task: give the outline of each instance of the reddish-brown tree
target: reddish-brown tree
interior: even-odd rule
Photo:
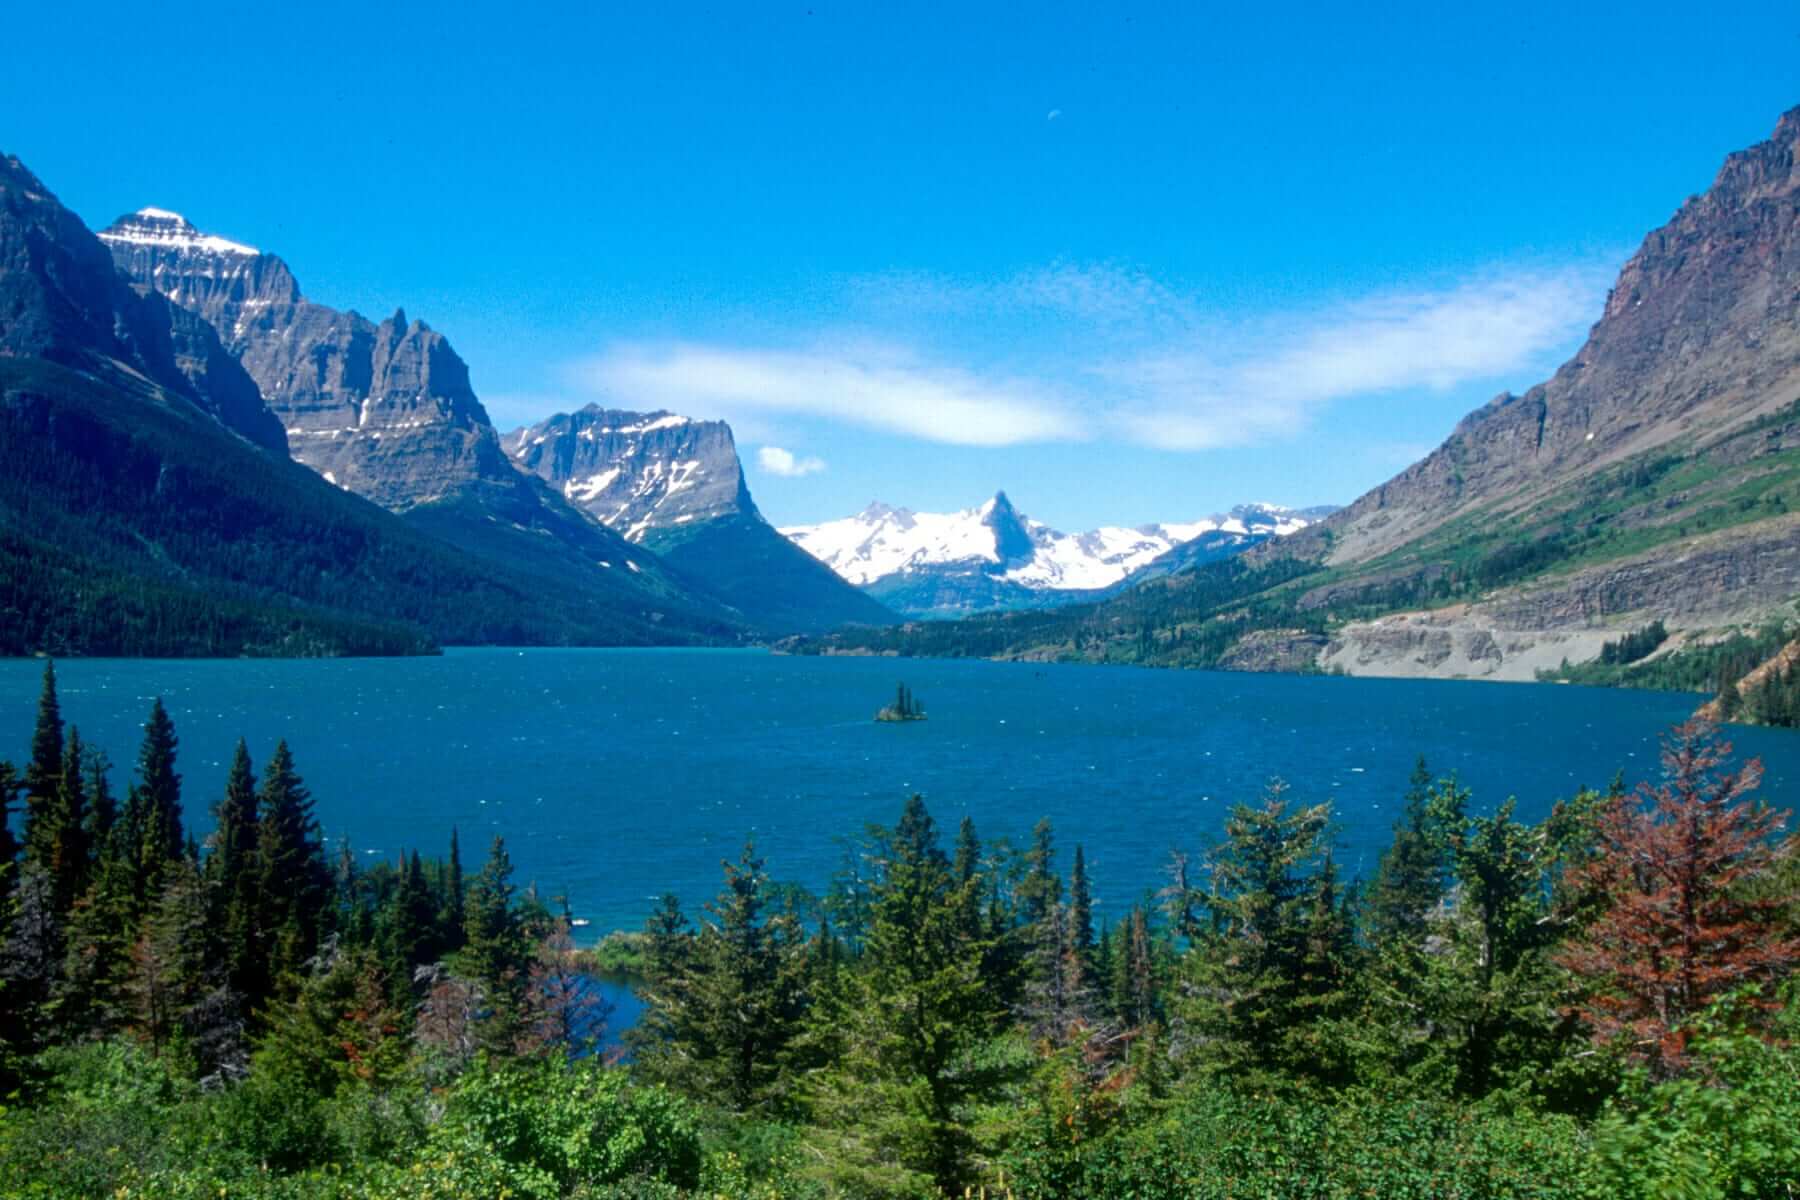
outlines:
[[[1708,723],[1693,721],[1675,728],[1663,741],[1663,783],[1615,798],[1599,816],[1595,856],[1569,881],[1600,899],[1598,917],[1558,955],[1559,961],[1584,981],[1586,992],[1576,1009],[1600,1043],[1621,1046],[1628,1054],[1664,1073],[1684,1066],[1688,1019],[1728,991],[1746,984],[1776,980],[1800,961],[1800,940],[1787,935],[1778,916],[1788,897],[1747,894],[1743,884],[1767,871],[1782,848],[1775,841],[1787,817],[1752,799],[1763,773],[1759,759],[1731,768],[1731,748]]]

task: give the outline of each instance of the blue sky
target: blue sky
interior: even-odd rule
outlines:
[[[876,498],[920,508],[962,508],[1003,486],[1022,509],[1061,528],[1189,518],[1244,500],[1346,502],[1436,444],[1470,408],[1540,380],[1578,345],[1621,261],[1736,149],[1761,139],[1800,97],[1800,15],[1791,4],[1634,5],[845,5],[815,2],[717,5],[23,5],[8,14],[9,68],[0,75],[0,150],[18,155],[93,227],[148,204],[286,257],[313,299],[379,316],[399,306],[449,334],[501,428],[592,400],[731,418],[760,504],[779,524],[841,516]]]

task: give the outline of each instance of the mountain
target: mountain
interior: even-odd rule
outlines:
[[[0,653],[188,655],[390,653],[427,652],[435,642],[658,642],[729,638],[733,627],[646,596],[579,587],[544,593],[498,565],[457,549],[288,460],[284,428],[262,402],[258,387],[205,320],[153,290],[137,291],[116,269],[111,252],[14,157],[0,157]]]
[[[1673,635],[1645,660],[1610,672],[1614,682],[1693,676],[1669,664],[1679,655],[1699,662],[1741,631],[1792,618],[1800,583],[1800,342],[1800,108],[1781,117],[1771,139],[1728,157],[1708,191],[1690,199],[1629,258],[1584,346],[1548,380],[1520,395],[1504,394],[1470,415],[1426,458],[1321,522],[1224,562],[1171,573],[1099,603],[1060,612],[860,639],[863,649],[1420,676],[1528,679],[1598,659],[1606,645],[1660,620]]]
[[[853,623],[887,624],[895,614],[841,580],[786,540],[762,517],[750,495],[731,430],[724,422],[696,420],[664,412],[630,413],[590,406],[508,433],[503,444],[518,466],[633,543],[649,549],[689,578],[699,581],[759,628],[783,632],[816,631]]]
[[[849,582],[910,617],[945,617],[998,609],[1043,608],[1093,598],[1144,572],[1160,573],[1241,552],[1270,537],[1292,534],[1317,517],[1272,505],[1247,505],[1190,523],[1101,528],[1078,534],[1061,533],[1018,512],[1003,491],[982,505],[950,514],[924,513],[875,502],[854,516],[814,525],[783,528],[782,532]]]
[[[147,207],[120,218],[99,234],[115,265],[142,293],[207,322],[255,383],[262,399],[283,427],[294,458],[330,482],[402,515],[409,523],[474,555],[534,589],[590,598],[601,610],[655,612],[672,638],[724,636],[738,616],[647,553],[586,516],[512,464],[471,385],[467,367],[442,334],[398,311],[380,323],[306,300],[288,264],[273,254],[199,230],[179,214]]]

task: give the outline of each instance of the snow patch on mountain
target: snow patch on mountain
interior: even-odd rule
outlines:
[[[1015,511],[1003,491],[982,505],[952,513],[923,513],[875,501],[857,515],[819,524],[786,527],[780,531],[852,583],[865,587],[890,577],[948,567],[977,568],[990,577],[1036,590],[1094,590],[1112,587],[1177,546],[1214,531],[1247,539],[1291,534],[1311,522],[1294,509],[1266,504],[1240,506],[1226,513],[1186,522],[1156,523],[1134,527],[1106,526],[1079,533],[1063,533]]]
[[[103,242],[127,245],[145,245],[173,251],[191,251],[210,254],[255,257],[260,253],[256,248],[221,237],[203,233],[178,213],[154,207],[146,207],[97,234]]]

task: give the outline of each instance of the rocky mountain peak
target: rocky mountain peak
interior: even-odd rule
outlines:
[[[982,524],[993,532],[996,557],[1003,563],[1014,563],[1030,559],[1037,549],[1025,519],[1016,510],[1004,491],[1000,489],[983,509]]]
[[[218,236],[203,233],[179,213],[155,207],[145,207],[119,218],[98,235],[103,242],[154,246],[169,250],[221,256],[253,257],[261,253],[254,247]]]
[[[157,296],[135,289],[121,277],[107,248],[15,157],[0,158],[0,354],[42,358],[92,369],[120,363],[172,394],[192,402],[232,431],[283,457],[288,447],[280,424],[265,407],[256,388],[205,321]]]
[[[539,477],[592,516],[634,541],[655,540],[658,532],[741,514],[760,520],[747,489],[730,428],[724,422],[697,420],[662,410],[639,412],[610,409],[591,403],[571,413],[561,413],[506,435],[503,446],[520,468]]]

